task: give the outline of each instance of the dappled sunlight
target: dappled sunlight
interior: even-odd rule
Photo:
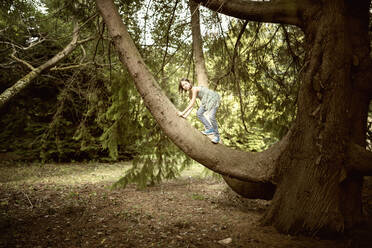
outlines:
[[[90,163],[84,164],[80,163],[74,164],[33,164],[28,166],[22,165],[14,165],[1,167],[0,184],[14,185],[31,184],[48,184],[72,186],[77,186],[87,184],[114,183],[124,176],[126,171],[131,168],[131,162],[122,162],[118,163]],[[185,179],[194,178],[199,179],[209,177],[216,177],[212,171],[203,166],[195,162],[193,164],[185,169],[181,172],[180,179]]]
[[[89,183],[91,184],[107,182],[111,182],[113,183],[123,176],[126,170],[130,168],[130,162],[122,162],[124,163],[102,164],[98,163],[80,164],[58,164],[34,165],[18,167],[13,166],[2,168],[2,172],[0,178],[0,183],[13,184],[32,184],[30,183],[39,184],[71,185],[77,186],[80,184],[85,184]]]

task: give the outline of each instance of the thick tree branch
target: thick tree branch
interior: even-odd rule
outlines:
[[[244,181],[259,182],[267,182],[271,180],[273,176],[275,163],[278,159],[281,153],[287,147],[289,134],[282,140],[264,152],[256,153],[246,152],[232,149],[219,144],[215,145],[211,143],[209,138],[205,137],[201,133],[191,126],[189,122],[177,116],[177,110],[170,100],[166,96],[155,80],[146,66],[127,30],[112,0],[96,0],[97,5],[112,37],[121,61],[125,65],[132,76],[136,87],[144,101],[145,105],[150,111],[160,126],[171,140],[188,155],[195,160],[214,171],[220,174],[233,177]]]
[[[294,25],[301,26],[300,14],[303,7],[307,1],[295,0],[283,0],[261,1],[233,0],[193,0],[198,3],[199,3],[208,8],[217,12],[238,18],[253,21],[266,22],[288,24]]]
[[[365,176],[372,176],[372,152],[367,150],[361,146],[360,146],[356,144],[351,144],[349,148],[349,155],[348,153],[349,159],[349,164],[351,168],[352,169],[360,173]]]

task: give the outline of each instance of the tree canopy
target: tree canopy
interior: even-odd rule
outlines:
[[[9,88],[23,76],[29,74],[30,66],[37,68],[64,48],[71,41],[74,19],[81,27],[79,40],[91,38],[88,42],[77,46],[72,54],[48,70],[43,72],[32,81],[30,86],[1,110],[10,117],[3,119],[4,141],[17,130],[23,129],[13,147],[1,148],[5,152],[23,152],[29,136],[34,149],[28,150],[30,160],[53,160],[62,161],[86,159],[98,159],[102,156],[118,160],[120,153],[135,155],[141,145],[140,138],[152,126],[156,125],[144,109],[140,99],[127,76],[127,83],[123,83],[123,71],[117,61],[113,47],[105,34],[105,27],[95,14],[94,6],[84,1],[42,1],[38,2],[4,1],[2,11],[2,90]],[[223,124],[225,143],[230,146],[259,151],[281,138],[286,131],[295,113],[296,89],[298,85],[294,72],[300,70],[301,56],[300,32],[289,27],[251,23],[247,25],[236,19],[214,14],[202,8],[201,19],[207,68],[211,78],[210,83],[218,92],[226,92],[226,100],[221,108],[220,119],[227,120]],[[177,80],[182,77],[194,78],[191,42],[190,13],[186,2],[182,1],[143,2],[122,3],[126,22],[148,66],[154,73],[169,96],[180,109],[186,99],[179,100],[176,90]],[[16,105],[23,114],[14,115]],[[33,110],[27,109],[28,104],[36,105]],[[44,118],[34,119],[35,112]],[[130,123],[122,116],[134,118]],[[44,104],[48,98],[52,105]],[[276,63],[285,59],[287,63]],[[194,125],[200,125],[194,118]]]

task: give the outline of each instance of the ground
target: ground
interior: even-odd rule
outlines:
[[[270,201],[243,199],[231,192],[221,180],[211,176],[203,177],[199,167],[185,171],[180,178],[164,182],[143,190],[137,190],[135,185],[130,185],[124,189],[110,189],[113,184],[131,164],[127,163],[107,164],[7,165],[0,166],[0,247],[151,247],[249,247],[263,248],[270,247],[294,248],[323,247],[369,247],[372,243],[370,221],[361,229],[341,237],[330,239],[279,234],[272,226],[260,226],[260,218],[269,205]],[[372,215],[372,187],[367,185],[368,192],[364,194],[366,220]]]

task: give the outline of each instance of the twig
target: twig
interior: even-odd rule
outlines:
[[[28,196],[23,190],[22,192],[26,197],[31,206],[32,209],[33,207],[33,205]]]
[[[31,69],[31,71],[35,70],[35,68],[30,64],[26,61],[19,58],[15,56],[16,52],[16,50],[14,46],[13,47],[13,51],[11,55],[10,56],[10,57],[19,62],[25,65],[30,69]]]

